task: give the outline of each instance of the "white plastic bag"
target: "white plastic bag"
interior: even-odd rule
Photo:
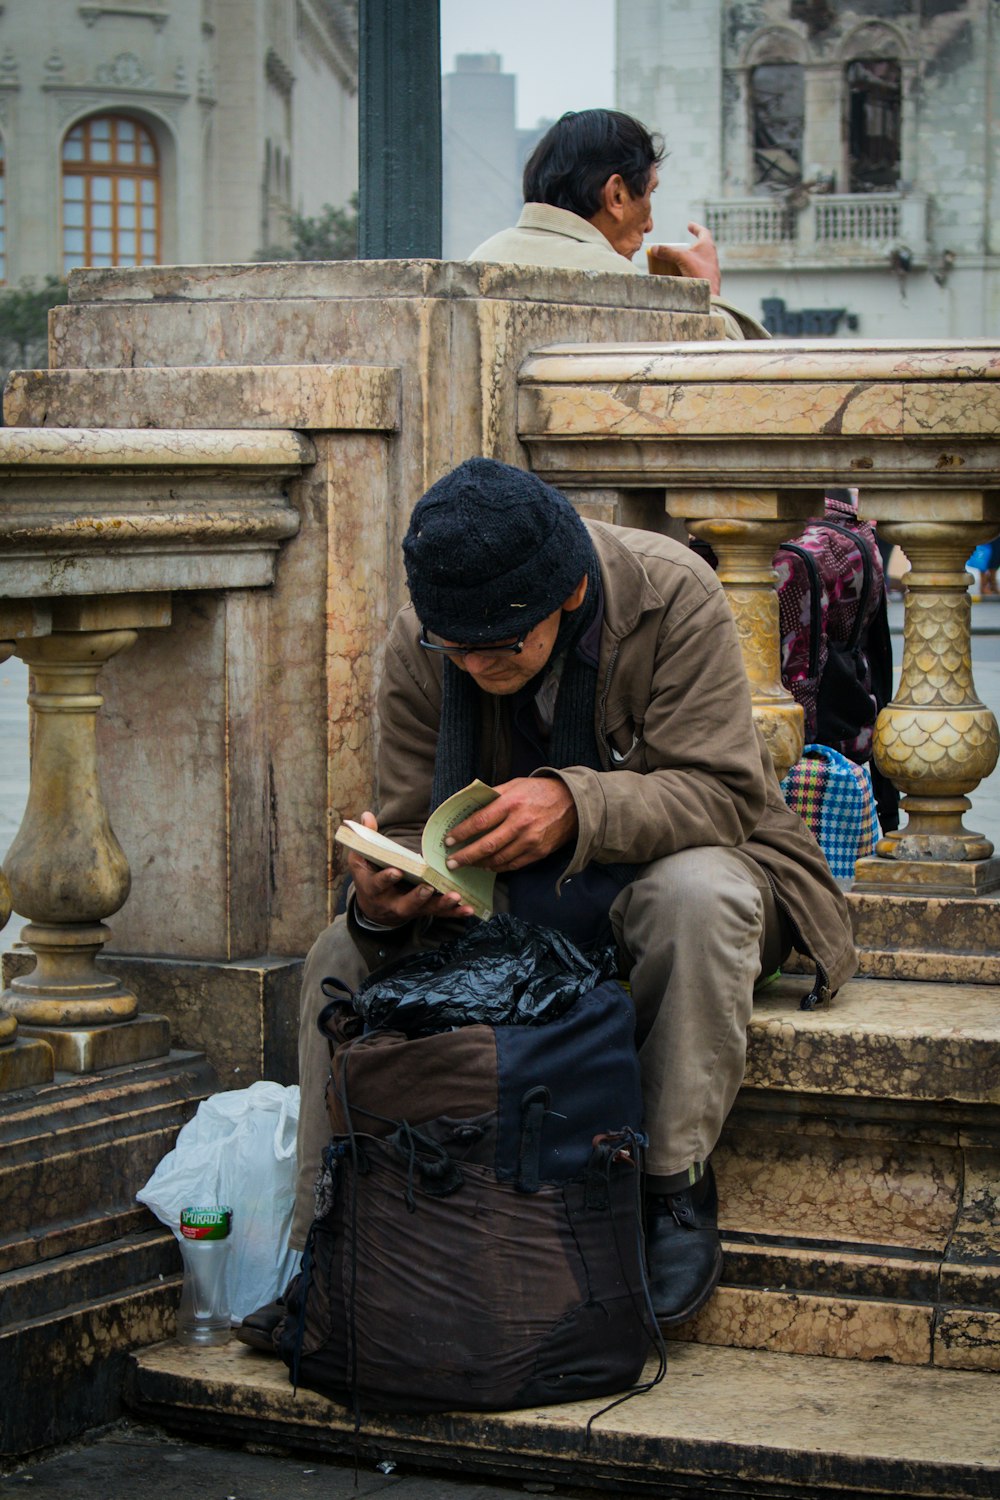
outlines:
[[[166,1155],[136,1197],[179,1237],[180,1210],[189,1206],[230,1205],[233,1211],[230,1246],[226,1269],[226,1288],[234,1322],[280,1295],[297,1269],[300,1254],[288,1247],[296,1178],[296,1133],[299,1108],[299,1088],[263,1081],[242,1090],[219,1093],[201,1102],[194,1118],[181,1129],[174,1149]]]

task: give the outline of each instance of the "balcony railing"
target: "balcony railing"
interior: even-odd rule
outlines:
[[[765,198],[752,197],[711,200],[704,204],[704,220],[731,266],[743,259],[756,259],[776,248],[796,259],[865,261],[883,257],[894,247],[905,243],[917,260],[926,257],[928,246],[927,201],[921,194],[814,194],[800,210],[790,205],[783,197]]]

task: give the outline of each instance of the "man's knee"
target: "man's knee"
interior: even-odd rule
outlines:
[[[647,864],[633,883],[618,897],[612,910],[612,922],[620,946],[636,960],[649,946],[673,948],[677,943],[709,946],[718,941],[761,945],[766,912],[765,895],[754,867],[733,849],[713,847],[687,849]]]

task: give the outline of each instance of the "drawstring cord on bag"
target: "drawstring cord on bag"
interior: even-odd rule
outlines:
[[[667,1367],[666,1345],[653,1308],[647,1272],[642,1229],[641,1152],[648,1143],[648,1138],[629,1128],[620,1133],[619,1140],[624,1144],[617,1150],[604,1150],[600,1160],[601,1173],[607,1188],[607,1210],[620,1271],[636,1316],[658,1357],[657,1369],[649,1380],[641,1382],[599,1409],[588,1419],[585,1430],[585,1446],[589,1447],[594,1421],[636,1396],[650,1391],[664,1379]],[[611,1204],[611,1171],[613,1162],[624,1153],[631,1155],[635,1165],[635,1209],[634,1220],[637,1238],[636,1249],[642,1284],[643,1306],[637,1304],[630,1276],[626,1270],[616,1217]]]

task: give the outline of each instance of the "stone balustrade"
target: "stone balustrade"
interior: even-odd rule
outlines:
[[[875,893],[982,896],[1000,887],[1000,865],[989,842],[962,825],[969,794],[994,768],[1000,747],[995,717],[976,697],[971,668],[969,603],[964,562],[977,542],[1000,532],[1000,346],[984,340],[970,344],[751,343],[553,347],[535,352],[521,366],[517,429],[537,473],[576,492],[647,486],[665,490],[667,511],[714,546],[739,629],[757,717],[781,774],[801,752],[801,717],[780,690],[778,618],[769,559],[778,543],[794,535],[806,515],[819,513],[825,485],[859,486],[862,513],[879,521],[885,536],[901,545],[912,563],[906,600],[902,678],[897,696],[878,718],[876,764],[902,789],[907,822],[858,867],[857,887]]]
[[[299,529],[299,516],[286,491],[315,456],[311,441],[297,432],[36,430],[7,428],[0,431],[0,656],[16,653],[31,668],[33,732],[30,792],[22,824],[4,860],[0,913],[5,922],[12,906],[29,919],[21,938],[35,954],[34,969],[14,976],[0,998],[0,1087],[43,1081],[57,1068],[77,1072],[164,1054],[170,1045],[169,1025],[162,1017],[142,1015],[134,992],[95,963],[110,933],[103,919],[119,909],[130,891],[130,865],[112,829],[102,793],[97,740],[98,678],[108,661],[135,645],[139,633],[169,627],[174,592],[256,589],[273,582],[277,550]]]

